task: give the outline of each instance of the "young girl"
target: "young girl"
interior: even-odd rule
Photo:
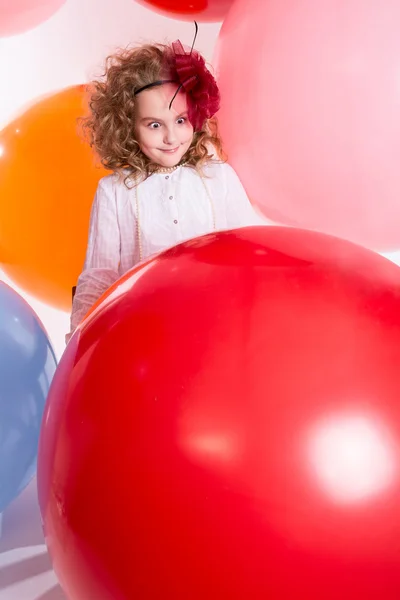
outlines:
[[[178,40],[170,46],[161,44],[147,45],[121,52],[108,58],[104,80],[95,82],[90,104],[91,114],[84,124],[92,146],[100,157],[103,165],[114,172],[100,180],[92,208],[88,246],[84,269],[78,280],[71,316],[71,334],[97,299],[120,277],[142,259],[188,239],[215,231],[265,223],[253,209],[237,176],[231,167],[221,159],[222,153],[221,143],[212,118],[219,108],[219,91],[215,80],[206,67],[204,58],[193,49],[186,51]]]

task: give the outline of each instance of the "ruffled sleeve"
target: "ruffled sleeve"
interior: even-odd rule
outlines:
[[[71,330],[66,339],[67,341],[75,329],[91,307],[98,299],[119,277],[119,270],[121,246],[120,231],[116,207],[116,200],[110,175],[100,181],[96,193],[91,212],[88,243],[83,271],[79,277],[73,302],[71,318]]]

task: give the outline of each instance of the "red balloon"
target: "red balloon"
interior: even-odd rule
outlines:
[[[197,20],[201,22],[219,22],[223,20],[234,0],[137,0],[139,4],[167,16],[190,21]]]
[[[244,600],[322,600],[397,600],[400,592],[400,268],[378,255],[336,238],[294,229],[257,227],[207,236],[181,245],[155,257],[122,278],[92,312],[73,337],[61,361],[50,392],[40,445],[38,479],[40,503],[49,548],[59,577],[68,596],[77,600],[104,599]]]

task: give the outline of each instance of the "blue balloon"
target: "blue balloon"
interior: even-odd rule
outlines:
[[[40,430],[47,395],[57,364],[55,355],[43,326],[32,309],[19,294],[3,282],[0,282],[0,513],[23,490],[35,474]]]

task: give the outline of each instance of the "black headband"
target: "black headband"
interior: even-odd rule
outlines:
[[[135,96],[139,94],[141,92],[147,89],[158,86],[168,83],[173,83],[177,84],[180,83],[175,80],[159,80],[154,82],[153,82],[142,87],[135,91],[134,94]]]

